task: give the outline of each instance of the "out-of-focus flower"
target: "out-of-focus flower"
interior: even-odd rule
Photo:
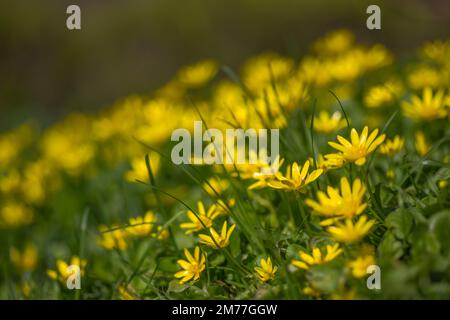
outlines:
[[[34,270],[37,264],[38,258],[38,252],[36,247],[33,243],[28,243],[25,247],[22,252],[18,249],[13,246],[10,250],[10,259],[15,268],[21,273],[30,272]]]
[[[411,102],[407,101],[402,101],[402,106],[405,116],[418,120],[429,121],[437,119],[447,117],[447,112],[444,99],[444,91],[440,90],[433,95],[433,91],[430,87],[426,87],[423,91],[422,95],[422,99],[418,96],[415,95],[411,97]]]
[[[125,229],[113,224],[110,228],[102,224],[99,228],[100,234],[101,232],[98,242],[100,246],[107,250],[114,250],[112,249],[124,250],[127,248],[127,244],[126,239],[129,235],[129,234]]]
[[[129,225],[126,229],[127,232],[134,236],[149,236],[157,219],[156,215],[151,211],[147,211],[145,215],[146,216],[143,216],[133,217],[129,219]]]
[[[127,181],[132,182],[136,182],[136,179],[140,181],[145,182],[149,181],[149,174],[147,168],[146,162],[144,156],[140,157],[136,157],[131,160],[131,169],[125,172],[125,177]],[[160,158],[158,154],[154,152],[152,152],[149,157],[151,168],[153,175],[156,175],[159,169],[160,162]]]
[[[117,287],[117,291],[119,296],[121,300],[136,300],[137,298],[130,286],[120,285]]]
[[[392,80],[382,85],[371,87],[367,93],[364,98],[364,102],[367,107],[372,108],[377,108],[391,104],[395,101],[397,95],[399,97],[403,90],[403,88],[400,82],[395,80]]]
[[[447,62],[448,64],[448,60],[450,56],[450,41],[443,41],[438,40],[434,41],[425,43],[421,49],[421,52],[425,57],[434,61],[442,64]]]
[[[20,191],[21,183],[21,179],[20,175],[17,170],[11,170],[1,177],[0,175],[0,192],[7,194],[14,193]]]
[[[368,220],[367,216],[362,215],[355,223],[350,219],[346,219],[342,222],[337,223],[335,226],[331,226],[326,229],[334,239],[339,242],[347,242],[349,243],[358,241],[368,234],[370,230],[375,223],[375,220]]]
[[[194,251],[194,256],[190,253],[188,249],[184,249],[184,253],[187,260],[181,259],[177,261],[178,265],[184,270],[175,273],[175,278],[181,278],[179,282],[182,284],[191,280],[195,281],[199,279],[201,273],[205,270],[206,264],[206,254],[200,252],[200,248],[197,246]]]
[[[216,249],[220,248],[224,248],[228,246],[230,242],[230,237],[232,233],[236,226],[234,223],[230,228],[227,228],[227,224],[226,220],[223,224],[222,229],[220,234],[218,234],[216,230],[214,228],[210,228],[209,231],[211,235],[200,234],[199,236],[200,238],[200,242],[209,246]]]
[[[339,158],[325,159],[324,155],[318,154],[317,157],[317,163],[316,165],[317,169],[322,169],[324,173],[325,172],[329,170],[334,169],[340,168],[345,164],[345,160],[343,158]],[[312,166],[313,164],[314,166],[314,160],[315,159],[311,158],[309,160]]]
[[[8,201],[10,202],[5,203],[1,209],[0,214],[0,226],[11,227],[16,227],[29,224],[33,221],[33,217],[34,215],[32,209],[24,205],[24,204],[13,201]]]
[[[330,146],[341,152],[334,156],[324,156],[328,159],[338,158],[342,158],[349,162],[353,162],[359,166],[363,165],[366,161],[367,157],[383,142],[385,138],[385,133],[377,137],[378,133],[378,129],[373,130],[369,136],[368,133],[368,128],[369,127],[365,126],[360,136],[354,127],[351,131],[351,142],[350,142],[338,134],[337,139],[340,144],[333,142],[327,142]]]
[[[328,134],[329,133],[334,132],[346,126],[346,122],[345,119],[342,119],[342,114],[338,111],[334,112],[331,116],[327,111],[321,110],[318,117],[314,117],[314,129],[315,131]]]
[[[403,148],[404,144],[404,139],[397,135],[392,140],[390,139],[387,140],[380,146],[379,151],[382,154],[388,155],[392,155],[398,152]]]
[[[354,42],[354,36],[350,30],[344,29],[340,29],[338,30],[332,31],[328,33],[323,37],[316,41],[313,46],[316,52],[321,55],[329,55],[338,54],[350,49]]]
[[[212,79],[216,74],[218,70],[218,64],[213,60],[205,60],[185,67],[180,70],[178,74],[178,80],[186,86],[195,88],[200,87],[204,85]]]
[[[209,228],[212,226],[214,219],[218,217],[221,213],[217,210],[217,206],[214,204],[209,207],[206,212],[204,205],[202,201],[198,201],[197,205],[198,211],[197,215],[190,210],[187,212],[187,216],[191,221],[180,224],[181,228],[186,230],[186,235],[194,232],[199,231],[205,228]]]
[[[276,273],[278,269],[278,267],[273,265],[270,257],[266,258],[268,259],[261,259],[259,265],[254,268],[256,272],[259,279],[264,282],[274,279]]]
[[[327,189],[327,194],[322,191],[317,191],[317,196],[318,202],[308,198],[305,202],[308,206],[312,208],[315,213],[328,217],[333,216],[343,216],[349,218],[362,213],[368,205],[362,201],[365,193],[365,186],[361,183],[360,179],[355,179],[351,188],[346,177],[342,177],[340,181],[340,193],[338,189],[328,186]]]
[[[309,269],[310,266],[322,264],[326,263],[333,260],[337,257],[343,252],[337,243],[333,245],[327,245],[324,249],[324,247],[320,248],[316,247],[312,249],[312,254],[308,254],[303,251],[299,251],[298,253],[300,260],[293,259],[290,263],[295,266],[302,269]]]
[[[361,256],[356,258],[356,259],[349,262],[348,265],[350,267],[352,274],[355,278],[361,278],[366,276],[367,274],[367,268],[370,266],[375,264],[375,260],[374,256],[370,255],[366,255],[368,256]]]
[[[430,67],[426,66],[421,66],[416,69],[410,72],[407,78],[409,84],[412,88],[417,90],[424,89],[428,87],[436,89],[442,87],[447,83],[446,74]]]
[[[56,270],[50,269],[47,270],[47,274],[50,278],[63,284],[66,284],[68,278],[74,274],[75,270],[71,271],[70,266],[78,266],[80,270],[80,276],[84,276],[84,270],[87,263],[86,259],[80,260],[79,256],[73,256],[70,261],[70,265],[63,260],[59,259],[56,262]]]
[[[257,92],[269,85],[274,81],[277,82],[287,77],[292,70],[294,64],[292,60],[274,53],[266,53],[249,59],[244,65],[242,75],[243,82],[251,91]]]
[[[446,180],[439,180],[438,183],[439,188],[441,189],[445,189],[448,185],[448,181]]]
[[[422,131],[417,131],[415,134],[415,146],[417,153],[421,156],[422,156],[426,155],[431,148],[431,146],[427,141],[425,135]]]
[[[32,142],[34,133],[32,127],[26,124],[4,134],[0,134],[0,168],[6,167],[12,163],[28,145]]]
[[[291,166],[287,168],[286,174],[283,176],[279,171],[274,175],[273,180],[268,181],[268,186],[276,189],[280,189],[284,190],[291,191],[305,192],[304,188],[309,184],[316,180],[324,171],[321,169],[314,170],[310,173],[308,172],[310,164],[308,159],[300,169],[296,161]]]
[[[228,180],[222,179],[220,179],[216,177],[214,177],[207,179],[208,183],[204,182],[203,187],[208,194],[213,197],[215,197],[217,192],[218,194],[222,194],[225,190],[227,190],[230,184]]]
[[[169,231],[167,228],[163,228],[163,226],[158,226],[156,232],[152,234],[152,237],[157,239],[158,240],[166,240],[170,235]]]

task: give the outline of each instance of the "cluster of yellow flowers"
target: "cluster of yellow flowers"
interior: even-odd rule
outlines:
[[[207,252],[222,253],[238,267],[242,268],[229,251],[235,239],[248,232],[232,212],[237,208],[244,211],[257,204],[277,215],[286,213],[273,202],[270,194],[285,199],[294,195],[301,210],[309,209],[322,233],[324,243],[311,242],[294,257],[281,258],[271,251],[254,253],[254,277],[265,283],[276,279],[289,270],[281,266],[287,261],[296,268],[305,270],[340,259],[347,259],[346,267],[355,278],[363,277],[368,266],[376,262],[373,248],[368,250],[363,240],[375,229],[376,221],[366,198],[372,157],[385,157],[387,165],[382,168],[390,179],[395,179],[395,167],[398,155],[415,148],[416,156],[425,157],[431,150],[431,138],[425,124],[450,121],[450,42],[435,41],[425,44],[420,50],[420,63],[405,67],[405,76],[401,77],[388,69],[394,57],[383,45],[364,46],[357,44],[353,35],[348,30],[337,30],[326,35],[314,43],[309,54],[299,61],[273,53],[265,53],[250,59],[244,64],[239,76],[227,67],[222,70],[231,80],[222,79],[217,61],[210,60],[201,61],[181,69],[174,78],[147,98],[129,97],[95,115],[73,114],[41,132],[29,124],[0,135],[0,227],[18,230],[32,226],[36,219],[47,213],[53,199],[71,183],[77,187],[94,179],[103,172],[120,171],[121,182],[129,186],[137,181],[147,183],[152,175],[157,179],[174,181],[173,176],[168,176],[163,153],[149,152],[150,171],[144,156],[148,149],[163,149],[176,128],[192,129],[192,123],[201,116],[208,126],[224,130],[228,128],[279,128],[286,131],[282,141],[290,151],[275,161],[286,168],[273,174],[259,174],[272,166],[265,159],[250,152],[249,157],[258,159],[256,163],[214,166],[211,175],[198,185],[209,199],[198,200],[198,188],[192,194],[185,191],[192,187],[177,179],[176,193],[197,198],[197,210],[190,208],[182,222],[175,227],[176,218],[168,217],[155,204],[174,207],[173,199],[148,197],[146,207],[153,209],[140,216],[128,218],[128,223],[101,223],[98,227],[97,244],[105,250],[118,251],[129,250],[132,239],[152,239],[157,243],[170,237],[176,244],[187,238],[194,241],[182,246],[185,258],[177,261],[180,270],[173,275],[183,284],[199,280],[203,271],[208,270]],[[30,243],[21,251],[15,247],[10,249],[10,261],[22,273],[34,271],[39,257],[36,247]],[[381,121],[398,108],[407,129],[388,138]],[[48,270],[48,277],[62,283],[69,277],[67,261],[57,260],[55,270]],[[117,287],[120,296],[128,300],[137,296],[128,283]],[[71,264],[79,265],[84,275],[86,260],[73,256]],[[321,292],[308,285],[303,290],[304,294],[319,297]],[[381,70],[386,74],[374,83],[366,76]],[[176,240],[171,227],[182,231]],[[348,245],[357,248],[349,253],[345,249]],[[290,149],[291,145],[299,145],[301,150]],[[316,155],[315,145],[323,146]],[[244,193],[247,200],[239,202]],[[439,187],[446,187],[444,179]],[[328,90],[339,97],[339,102]],[[306,152],[308,142],[312,149]]]

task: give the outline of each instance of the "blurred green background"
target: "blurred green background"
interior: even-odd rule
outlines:
[[[309,43],[329,30],[343,27],[351,29],[363,43],[381,42],[400,55],[414,55],[413,49],[425,41],[449,37],[450,23],[450,0],[400,0],[396,1],[334,0],[312,1],[288,0],[191,0],[77,1],[45,0],[41,1],[1,0],[0,8],[0,131],[11,128],[24,121],[37,119],[46,125],[70,111],[84,111],[91,112],[112,104],[117,99],[131,94],[150,95],[153,90],[172,77],[181,66],[206,58],[216,58],[220,63],[236,68],[249,56],[268,50],[297,57],[307,52]],[[66,29],[66,6],[78,3],[82,12],[82,31],[70,31]],[[380,5],[382,13],[382,31],[366,30],[366,7],[371,4]]]

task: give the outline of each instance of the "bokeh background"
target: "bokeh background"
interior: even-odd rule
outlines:
[[[82,1],[47,0],[43,1],[2,0],[0,7],[0,131],[10,129],[25,121],[36,119],[45,126],[71,111],[94,112],[100,108],[108,106],[118,99],[131,94],[147,95],[172,77],[181,66],[206,58],[214,58],[222,64],[236,68],[249,56],[266,51],[274,51],[297,58],[306,52],[311,41],[332,29],[345,27],[351,29],[363,43],[381,42],[398,55],[413,55],[415,48],[427,40],[448,38],[450,27],[450,0],[403,0],[391,1],[333,0],[311,1],[289,0],[216,0],[212,1],[186,0]],[[70,31],[66,29],[66,7],[71,4],[79,4],[82,11],[82,31]],[[378,4],[382,11],[382,31],[366,30],[366,9],[369,4]]]

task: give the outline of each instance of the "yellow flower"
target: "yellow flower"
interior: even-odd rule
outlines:
[[[444,99],[444,92],[441,90],[437,91],[434,96],[431,87],[426,87],[423,91],[422,95],[422,99],[415,95],[411,97],[411,102],[403,101],[402,106],[405,116],[418,120],[430,121],[433,120],[446,117],[447,116],[447,112]]]
[[[112,225],[110,229],[106,226],[102,225],[98,228],[101,234],[98,242],[100,246],[107,250],[114,250],[112,249],[124,250],[127,248],[127,244],[126,239],[130,234],[122,228],[116,225]]]
[[[330,146],[341,152],[332,156],[328,155],[327,159],[342,158],[349,162],[353,162],[359,166],[363,165],[366,161],[367,156],[371,154],[385,139],[385,134],[380,135],[382,136],[377,137],[378,133],[378,129],[373,130],[369,136],[368,133],[368,128],[369,127],[365,126],[360,136],[358,134],[354,127],[351,131],[351,142],[350,142],[338,134],[337,138],[340,144],[335,142],[327,142]]]
[[[284,177],[279,171],[273,176],[273,180],[268,181],[268,186],[277,189],[281,189],[289,191],[295,191],[304,192],[304,188],[309,184],[316,180],[323,172],[321,168],[308,173],[310,162],[307,160],[301,169],[295,161],[290,168],[289,166]]]
[[[33,211],[28,207],[23,204],[16,202],[11,201],[4,204],[4,205],[0,212],[0,225],[16,227],[18,226],[30,224],[33,220]]]
[[[151,211],[147,211],[144,217],[141,216],[135,217],[129,219],[129,224],[130,226],[126,228],[126,231],[135,236],[145,236],[150,235],[151,232],[153,228],[153,226],[157,219],[155,214]]]
[[[313,288],[308,286],[308,287],[303,288],[302,293],[303,291],[303,294],[313,297],[313,298],[320,299],[321,295],[321,293]]]
[[[119,285],[117,289],[119,296],[121,300],[136,300],[136,297],[132,291],[123,285]]]
[[[185,67],[181,69],[178,75],[180,82],[190,87],[200,87],[207,83],[214,77],[218,70],[218,65],[215,61],[211,60],[205,60]]]
[[[343,242],[355,242],[363,238],[370,230],[375,223],[375,220],[368,220],[367,216],[361,216],[355,224],[351,219],[346,219],[344,223],[339,223],[335,226],[328,227],[327,230],[336,241]]]
[[[36,246],[29,242],[21,253],[17,248],[13,247],[10,250],[10,258],[13,265],[21,272],[30,272],[34,270],[37,264],[38,256],[38,252]]]
[[[366,276],[367,274],[367,269],[370,265],[374,265],[375,263],[375,258],[371,255],[367,255],[365,256],[361,256],[356,258],[356,259],[349,262],[348,265],[350,267],[352,274],[355,278],[361,278]]]
[[[386,140],[380,147],[379,152],[382,154],[388,155],[392,155],[398,152],[403,148],[404,144],[404,139],[397,135],[392,140],[390,139]]]
[[[427,66],[420,66],[409,74],[407,78],[408,82],[413,89],[423,89],[427,87],[437,88],[445,84],[445,74],[442,73],[435,69],[431,68]]]
[[[424,45],[421,50],[422,54],[426,57],[439,63],[443,63],[448,62],[448,58],[450,55],[450,41],[444,41],[436,40],[438,41],[429,42]]]
[[[349,49],[352,45],[354,41],[354,35],[349,30],[343,29],[332,31],[328,33],[322,38],[315,42],[314,46],[315,51],[319,54],[336,54],[341,53]]]
[[[326,159],[323,155],[319,154],[317,156],[317,163],[316,165],[317,169],[322,169],[324,173],[325,172],[332,169],[336,169],[341,167],[343,166],[345,162],[343,158],[334,158]],[[314,160],[315,159],[311,158],[309,160],[311,165],[315,164],[314,163]]]
[[[365,105],[369,108],[377,108],[391,104],[395,101],[396,95],[400,95],[403,90],[401,83],[395,80],[393,80],[381,85],[371,87],[364,98]]]
[[[228,188],[230,184],[227,180],[221,179],[214,177],[208,179],[208,183],[204,182],[203,187],[208,194],[213,197],[217,196],[216,195],[216,191],[219,194],[221,194]]]
[[[278,269],[278,267],[272,265],[272,262],[270,257],[269,256],[266,260],[261,258],[260,262],[260,266],[255,267],[254,269],[256,272],[258,276],[261,281],[266,282],[272,279],[274,279],[276,273]]]
[[[169,230],[165,228],[162,227],[164,226],[158,226],[157,228],[157,232],[154,233],[153,232],[152,237],[157,239],[158,240],[166,240],[170,235]]]
[[[302,269],[309,269],[310,266],[322,264],[326,263],[333,260],[337,257],[343,252],[341,248],[339,248],[339,244],[335,243],[337,244],[331,245],[326,245],[325,249],[316,247],[312,249],[312,254],[308,254],[303,251],[299,251],[298,253],[300,260],[294,259],[290,262],[295,266]]]
[[[220,234],[218,234],[216,230],[214,228],[210,228],[209,231],[211,235],[200,234],[199,236],[200,238],[200,242],[209,246],[216,249],[220,248],[224,248],[228,246],[230,241],[230,237],[232,233],[236,226],[234,223],[228,230],[226,220],[223,224],[222,229]]]
[[[341,113],[338,111],[334,112],[331,116],[327,111],[321,110],[318,117],[314,116],[314,130],[318,132],[325,133],[330,133],[338,130],[346,126],[346,121],[342,117]]]
[[[438,185],[440,189],[445,189],[448,185],[448,181],[444,180],[439,180]]]
[[[198,215],[196,215],[191,211],[187,211],[187,215],[190,220],[190,222],[180,224],[181,229],[186,229],[186,235],[194,232],[199,231],[205,228],[209,228],[212,226],[214,219],[220,215],[220,211],[217,210],[217,207],[214,203],[206,212],[204,205],[200,200],[197,204],[198,210]]]
[[[341,191],[338,190],[330,186],[327,187],[327,194],[322,191],[317,191],[317,196],[318,202],[308,199],[305,202],[308,206],[312,208],[315,213],[325,216],[344,216],[349,218],[362,213],[368,205],[362,201],[365,193],[365,186],[361,183],[360,179],[355,179],[351,188],[349,183],[346,177],[342,177],[340,181]]]
[[[131,169],[125,172],[125,177],[127,181],[132,182],[136,182],[136,180],[141,180],[139,181],[145,182],[149,181],[149,175],[146,164],[145,158],[141,156],[131,159]],[[154,152],[150,154],[149,158],[153,175],[156,175],[158,171],[160,162],[160,156]]]
[[[416,150],[420,156],[425,156],[423,155],[427,154],[431,147],[429,143],[428,143],[424,134],[422,131],[418,131],[415,135],[415,146]]]
[[[200,249],[197,245],[194,252],[194,256],[186,249],[184,249],[184,253],[188,261],[181,259],[177,261],[178,265],[184,270],[175,273],[175,278],[181,278],[180,283],[182,284],[186,282],[191,280],[195,281],[199,279],[201,273],[205,270],[206,254],[200,254]]]
[[[59,259],[56,262],[56,270],[48,269],[47,274],[50,278],[54,280],[59,281],[63,284],[67,283],[67,279],[76,271],[74,269],[73,271],[68,267],[73,266],[78,266],[80,269],[80,275],[83,276],[84,274],[84,269],[87,263],[85,259],[81,260],[78,256],[73,256],[70,261],[70,265],[64,261]]]

